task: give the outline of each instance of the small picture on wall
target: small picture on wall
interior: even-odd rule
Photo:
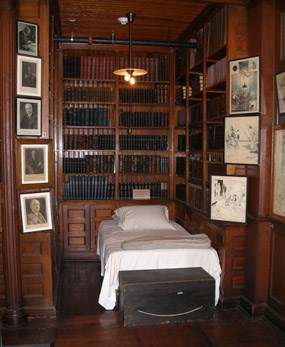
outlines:
[[[247,209],[247,196],[248,182],[247,177],[243,176],[232,176],[212,175],[210,182],[210,219],[214,220],[231,222],[246,223]]]
[[[30,136],[41,136],[41,100],[39,99],[17,98],[17,135]]]
[[[41,59],[34,57],[30,57],[18,55],[17,58],[17,94],[19,95],[28,96],[41,97]]]
[[[21,194],[20,197],[22,217],[23,232],[32,232],[39,231],[48,230],[52,228],[51,214],[50,197],[50,192],[42,192],[44,193]]]
[[[27,55],[34,56],[38,56],[38,26],[37,24],[20,21],[17,21],[17,53]]]
[[[277,99],[277,103],[279,115],[284,115],[285,113],[285,71],[276,74],[276,81]]]

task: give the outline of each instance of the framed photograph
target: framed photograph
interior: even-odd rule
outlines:
[[[229,114],[241,114],[256,113],[260,112],[260,64],[259,57],[258,56],[237,60],[229,61]]]
[[[17,53],[20,54],[28,55],[33,56],[38,56],[38,26],[37,24],[20,21],[17,21]]]
[[[50,192],[43,192],[39,193],[21,194],[20,197],[21,210],[23,231],[24,233],[29,232],[48,230],[52,229],[51,212],[50,196]]]
[[[259,159],[260,125],[260,120],[259,116],[231,116],[225,117],[225,121],[224,150],[224,163],[232,164],[259,165]]]
[[[17,58],[17,87],[16,89],[17,95],[26,96],[41,97],[41,58],[18,55]]]
[[[275,130],[274,141],[274,154],[273,175],[273,213],[277,215],[285,217],[285,129],[279,129]]]
[[[248,183],[248,178],[244,176],[232,176],[212,175],[210,179],[210,219],[215,220],[221,221],[242,223],[246,223],[247,217],[247,205]]]
[[[285,71],[283,72],[277,73],[275,76],[276,85],[277,103],[279,115],[284,115],[285,113]]]
[[[17,163],[17,178],[18,188],[21,189],[36,188],[34,187],[43,188],[51,186],[52,160],[52,153],[51,144],[50,140],[42,140],[40,139],[36,141],[30,140],[18,140],[17,155],[18,162]]]
[[[41,136],[41,99],[17,98],[16,112],[17,118],[17,135],[28,136]]]

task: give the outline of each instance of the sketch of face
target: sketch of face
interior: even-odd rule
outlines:
[[[32,105],[28,103],[28,104],[25,105],[25,111],[27,115],[31,115],[33,110],[32,107]]]
[[[39,212],[40,210],[40,203],[37,199],[33,199],[30,204],[30,207],[33,212]]]

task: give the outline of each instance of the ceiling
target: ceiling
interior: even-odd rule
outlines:
[[[173,42],[177,41],[182,42],[189,38],[189,34],[185,35],[197,21],[197,17],[202,14],[206,16],[208,11],[216,5],[228,3],[242,5],[247,2],[244,0],[200,0],[152,0],[148,1],[144,0],[53,0],[51,3],[51,11],[54,15],[55,25],[55,33],[58,38],[70,37],[73,30],[74,38],[79,37],[88,39],[88,37],[103,39],[127,40],[129,35],[128,26],[119,23],[117,18],[123,16],[130,12],[135,13],[135,19],[132,25],[132,41],[138,40],[158,42]]]

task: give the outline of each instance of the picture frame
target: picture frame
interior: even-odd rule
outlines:
[[[249,116],[229,116],[225,117],[224,124],[224,163],[229,164],[259,165],[260,131],[260,117],[257,115],[251,115]]]
[[[276,129],[274,135],[274,150],[273,173],[273,188],[272,209],[272,213],[279,216],[285,217],[285,183],[284,185],[285,179],[285,129]]]
[[[260,113],[260,60],[259,56],[229,61],[229,114],[239,114]]]
[[[244,176],[224,175],[210,175],[210,219],[220,221],[238,223],[246,223],[247,219],[248,181],[248,177]]]
[[[42,61],[41,58],[21,55],[17,55],[17,80],[16,91],[17,95],[22,96],[41,97],[41,65]]]
[[[21,21],[17,21],[17,53],[32,56],[38,56],[38,25],[34,23],[32,23]]]
[[[20,194],[20,200],[21,210],[23,233],[48,230],[52,229],[51,210],[50,196],[50,192],[39,192],[41,193],[36,193]]]
[[[17,135],[24,136],[41,136],[42,112],[42,103],[41,99],[17,98],[16,103]]]
[[[285,11],[282,11],[280,14],[280,60],[285,60]]]
[[[285,71],[281,71],[283,72],[276,73],[275,76],[276,93],[277,99],[277,106],[279,115],[284,115],[285,113]]]
[[[46,188],[51,187],[52,175],[52,155],[51,140],[47,140],[43,139],[35,140],[29,139],[31,140],[18,140],[17,147],[17,171],[16,173],[17,185],[19,189],[42,188]]]

